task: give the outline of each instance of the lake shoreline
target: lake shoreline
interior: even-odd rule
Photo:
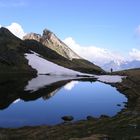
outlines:
[[[31,139],[44,139],[53,140],[51,139],[60,140],[78,140],[82,139],[84,140],[84,137],[97,139],[105,138],[118,140],[125,139],[123,140],[136,139],[140,139],[140,133],[139,135],[140,127],[140,107],[139,103],[140,99],[140,92],[139,94],[140,88],[140,69],[135,69],[133,70],[123,71],[115,73],[113,74],[117,74],[127,76],[127,78],[123,79],[123,82],[115,84],[110,84],[115,87],[116,87],[118,91],[119,91],[123,94],[128,98],[128,102],[126,105],[126,109],[124,109],[115,116],[110,118],[108,117],[102,116],[101,118],[97,119],[82,120],[74,122],[55,125],[56,126],[46,126],[48,125],[29,127],[25,127],[13,129],[7,128],[8,129],[2,128],[0,128],[0,138],[3,139],[22,139],[26,140]]]

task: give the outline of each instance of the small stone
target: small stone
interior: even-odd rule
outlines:
[[[63,120],[66,121],[72,121],[74,119],[73,116],[64,116],[60,118]]]
[[[116,105],[120,107],[121,105],[122,104],[118,104]]]

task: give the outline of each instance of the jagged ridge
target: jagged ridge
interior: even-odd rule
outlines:
[[[27,34],[27,35],[22,38],[26,40],[27,39],[33,40],[32,39],[37,41],[41,43],[47,47],[48,47],[53,50],[57,52],[59,54],[66,58],[71,60],[75,58],[76,59],[83,59],[73,51],[63,42],[52,32],[46,29],[42,31],[44,32],[43,33],[42,35],[34,33]]]

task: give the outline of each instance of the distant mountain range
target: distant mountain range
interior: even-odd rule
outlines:
[[[60,66],[68,69],[77,71],[85,73],[100,74],[104,72],[100,67],[84,59],[78,55],[73,51],[64,43],[53,33],[50,31],[46,29],[43,31],[43,35],[41,35],[34,33],[27,34],[24,38],[24,40],[22,40],[12,34],[8,29],[1,27],[0,30],[0,74],[3,73],[22,73],[37,74],[37,69],[33,68],[29,63],[29,61],[26,57],[27,54],[37,53],[39,57],[45,59],[42,61],[46,60]]]
[[[133,60],[131,61],[120,61],[122,62],[116,61],[111,61],[108,63],[102,66],[103,69],[107,71],[110,71],[111,67],[114,71],[120,70],[131,69],[136,68],[140,68],[140,60]]]

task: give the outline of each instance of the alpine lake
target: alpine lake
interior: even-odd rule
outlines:
[[[125,108],[125,103],[127,102],[127,98],[113,87],[111,85],[100,82],[93,78],[77,78],[65,76],[56,76],[42,75],[38,75],[36,78],[30,79],[23,76],[18,76],[3,78],[0,79],[0,127],[7,128],[14,128],[26,126],[49,125],[53,125],[63,123],[62,116],[71,116],[74,118],[73,121],[82,120],[86,119],[88,115],[97,118],[103,115],[112,117],[118,113]]]

